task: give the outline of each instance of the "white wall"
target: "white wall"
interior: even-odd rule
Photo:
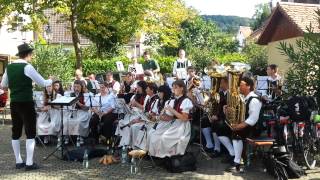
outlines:
[[[8,26],[5,21],[0,29],[0,54],[8,54],[14,56],[17,52],[17,46],[25,42],[28,43],[32,42],[33,40],[33,32],[31,31],[26,32],[22,32],[18,30],[13,32],[8,32],[8,30],[6,30],[10,27]],[[28,21],[28,17],[24,16],[24,18],[26,19],[26,23]]]

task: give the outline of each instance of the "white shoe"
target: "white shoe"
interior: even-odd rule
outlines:
[[[84,140],[83,137],[80,137],[80,144],[83,145],[84,144]]]
[[[49,142],[49,140],[48,136],[45,136],[44,139],[44,144],[48,144]]]
[[[69,144],[69,139],[70,138],[66,137],[64,143],[65,145]]]

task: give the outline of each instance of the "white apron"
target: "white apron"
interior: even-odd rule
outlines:
[[[191,130],[190,122],[188,121],[183,121],[176,119],[176,120],[168,122],[159,123],[156,130],[151,130],[149,134],[149,154],[153,156],[162,158],[165,157],[170,157],[174,155],[182,155],[184,154],[189,141],[190,140]]]
[[[89,111],[79,110],[73,111],[67,110],[63,112],[64,130],[64,135],[79,135],[85,137],[87,137],[89,132],[89,122],[91,117],[91,113]]]

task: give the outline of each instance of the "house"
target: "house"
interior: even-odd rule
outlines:
[[[239,43],[239,47],[242,48],[245,46],[245,40],[249,37],[252,32],[251,27],[244,26],[240,26],[236,36],[236,38]]]
[[[287,2],[302,3],[317,4],[320,4],[320,0],[280,0],[283,2]]]
[[[320,8],[320,5],[314,4],[295,3],[283,2],[279,2],[272,12],[270,16],[265,24],[261,33],[257,40],[257,44],[262,45],[267,45],[268,64],[277,64],[282,74],[286,73],[290,65],[287,61],[287,56],[282,55],[278,48],[281,42],[289,43],[295,46],[296,40],[302,37],[307,31],[307,27],[311,25],[316,33],[320,33],[320,30],[315,11]]]
[[[1,23],[0,30],[0,76],[2,76],[6,67],[6,65],[10,62],[12,58],[11,57],[16,55],[18,50],[17,51],[17,46],[25,42],[28,43],[33,41],[33,36],[34,36],[32,31],[21,31],[21,26],[22,28],[23,23],[27,23],[31,19],[26,16],[22,16],[24,20],[23,22],[18,22],[17,20],[17,27],[13,28],[12,27],[8,25],[8,21],[16,20],[14,18],[14,13],[13,13]]]
[[[70,29],[70,25],[67,21],[63,21],[63,20],[59,14],[54,13],[54,9],[48,9],[44,11],[45,15],[48,19],[48,23],[47,24],[43,26],[43,32],[42,36],[46,39],[47,43],[52,44],[59,44],[68,45],[72,46],[73,43],[72,38],[72,34]],[[80,35],[80,46],[87,46],[91,44],[90,40],[84,36]]]

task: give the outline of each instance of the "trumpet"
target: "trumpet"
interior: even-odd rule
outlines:
[[[189,92],[194,88],[195,88],[199,87],[201,83],[201,79],[198,77],[193,77],[188,81],[190,82],[188,86],[188,90]]]

